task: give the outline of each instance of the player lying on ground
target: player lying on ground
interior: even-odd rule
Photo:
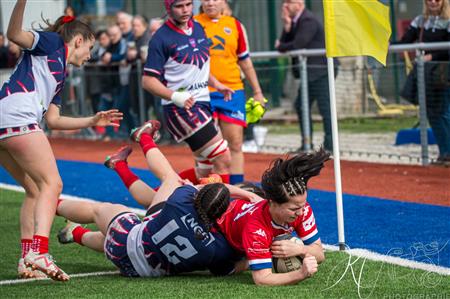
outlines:
[[[67,234],[83,245],[101,251],[103,247],[107,257],[117,267],[123,275],[133,277],[151,277],[175,274],[185,272],[208,269],[215,274],[230,274],[244,269],[246,265],[228,244],[223,236],[215,230],[215,221],[228,208],[230,193],[223,184],[208,184],[199,191],[191,185],[183,185],[180,179],[167,160],[155,145],[153,135],[159,127],[158,121],[150,121],[132,133],[132,139],[140,144],[146,158],[149,168],[163,183],[153,196],[149,209],[150,216],[142,221],[124,205],[105,203],[89,203],[65,200],[59,203],[57,213],[73,222],[82,223],[96,223],[100,231],[94,233],[79,226],[72,230],[67,230]]]
[[[329,155],[322,150],[309,154],[301,154],[285,160],[277,159],[273,167],[265,172],[263,176],[263,191],[253,188],[251,191],[272,199],[258,203],[252,204],[247,201],[239,200],[234,201],[219,221],[219,226],[235,249],[246,255],[250,262],[250,266],[255,283],[266,285],[281,285],[295,283],[311,276],[317,271],[317,262],[322,262],[324,258],[323,250],[317,230],[313,213],[311,208],[306,202],[306,184],[310,178],[318,175],[325,161],[329,160]],[[106,164],[117,172],[132,194],[141,204],[146,205],[148,200],[154,191],[137,178],[129,169],[126,163],[130,150],[123,148],[107,160]],[[304,258],[302,268],[298,271],[285,274],[272,273],[272,257],[282,258],[297,256]],[[277,235],[295,232],[303,240],[304,245],[294,243],[290,241],[272,241]]]
[[[310,178],[318,175],[324,164],[329,158],[329,154],[322,149],[312,153],[302,153],[287,159],[276,159],[272,167],[264,172],[262,179],[262,187],[267,199],[258,203],[250,204],[246,201],[236,200],[232,202],[225,213],[217,222],[218,226],[234,249],[246,255],[254,282],[260,285],[280,285],[293,284],[312,276],[317,271],[318,263],[322,262],[325,258],[312,209],[307,202],[307,183]],[[272,257],[281,258],[299,256],[303,258],[303,264],[301,269],[293,272],[285,273],[272,273]],[[275,237],[286,233],[295,233],[300,237],[304,244],[298,244],[288,240],[272,241]]]
[[[64,117],[60,115],[61,102],[60,93],[63,89],[69,63],[78,67],[90,59],[90,50],[94,43],[94,33],[88,25],[71,17],[64,16],[57,19],[54,24],[45,23],[49,26],[39,31],[23,31],[22,26],[26,1],[17,1],[11,16],[7,33],[8,39],[24,49],[16,67],[11,76],[3,85],[0,90],[0,163],[25,190],[25,198],[21,208],[20,221],[22,255],[18,264],[18,276],[24,278],[48,276],[56,280],[68,280],[69,276],[57,266],[48,251],[50,230],[53,222],[57,201],[62,189],[62,183],[53,153],[47,138],[39,125],[44,117],[48,128],[59,130],[86,128],[92,126],[119,126],[113,122],[122,119],[122,114],[115,110],[99,112],[95,116],[80,118]]]

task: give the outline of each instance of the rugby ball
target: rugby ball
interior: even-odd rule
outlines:
[[[272,259],[273,271],[275,273],[284,273],[291,272],[297,270],[298,270],[302,267],[302,263],[303,259],[299,256],[293,256],[295,257],[281,258],[277,258],[273,257]],[[274,241],[285,240],[289,240],[296,243],[304,245],[301,239],[297,237],[295,237],[290,234],[283,234],[277,236],[272,240]]]

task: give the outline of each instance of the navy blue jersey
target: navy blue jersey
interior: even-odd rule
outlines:
[[[0,111],[2,111],[2,118],[0,122],[0,128],[29,125],[27,124],[39,123],[51,103],[57,105],[61,105],[61,99],[59,95],[63,88],[66,75],[66,62],[67,50],[63,40],[60,35],[54,32],[40,32],[32,31],[34,37],[34,41],[32,47],[23,51],[23,53],[9,80],[5,82],[0,90]]]
[[[170,274],[208,269],[214,274],[220,275],[224,275],[232,273],[234,269],[234,263],[238,260],[238,256],[229,245],[222,234],[215,232],[206,232],[204,226],[200,223],[198,215],[193,204],[193,199],[198,191],[195,187],[187,185],[177,188],[168,199],[160,214],[154,219],[147,223],[142,236],[142,240],[145,255],[150,266],[155,267],[160,267],[165,270]],[[154,262],[161,263],[161,265],[155,265]]]
[[[208,81],[210,73],[210,65],[209,48],[210,44],[201,25],[196,22],[191,20],[189,24],[191,31],[189,34],[178,28],[169,20],[157,31],[150,41],[148,51],[147,61],[144,67],[144,75],[157,77],[161,82],[165,83],[168,88],[174,91],[186,91],[190,93],[196,101],[210,101],[208,86]],[[162,99],[163,106],[171,103],[169,99]]]

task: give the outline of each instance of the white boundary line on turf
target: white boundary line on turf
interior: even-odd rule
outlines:
[[[342,251],[353,256],[367,258],[368,260],[384,262],[390,264],[396,265],[413,269],[417,269],[435,273],[443,275],[450,276],[450,268],[424,263],[392,256],[386,255],[381,254],[364,249],[350,249]],[[340,251],[338,246],[323,244],[323,246],[326,250],[333,251]]]
[[[443,275],[450,276],[450,268],[414,261],[380,254],[364,249],[350,249],[343,252],[354,256],[366,258],[370,260],[383,262],[413,269],[417,269],[435,273]],[[108,272],[102,272],[84,273],[69,275],[72,277],[85,277],[94,276],[111,275],[119,273],[118,271],[112,271]],[[10,280],[0,281],[0,285],[7,285],[23,283],[35,281],[40,279],[18,279],[14,280]],[[61,194],[60,199],[77,200],[89,202],[100,202],[91,199]],[[24,188],[14,185],[0,183],[0,188],[1,188],[13,191],[24,192]],[[340,251],[338,246],[323,244],[325,249],[331,251]],[[145,214],[145,210],[141,209],[130,208],[130,211],[140,214]]]
[[[30,279],[24,279],[6,280],[0,281],[0,286],[3,285],[9,285],[39,281],[51,281],[51,279],[49,278],[32,278]],[[119,271],[103,271],[105,272],[100,272],[84,273],[74,274],[70,275],[70,278],[80,278],[84,277],[101,276],[114,275],[119,274]]]
[[[62,194],[60,196],[61,199],[70,200],[75,200],[89,202],[97,202],[95,203],[101,202],[101,201],[80,197],[70,195]],[[4,183],[0,183],[0,188],[6,189],[8,190],[20,192],[24,192],[24,191],[23,187],[15,185],[6,184]],[[141,215],[145,215],[146,211],[144,209],[130,208],[129,208],[131,212]]]

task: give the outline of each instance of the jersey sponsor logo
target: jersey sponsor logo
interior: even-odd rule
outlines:
[[[215,241],[215,239],[211,232],[205,232],[204,230],[199,224],[195,218],[189,213],[181,217],[180,219],[187,229],[189,229],[193,230],[195,235],[201,235],[203,238],[204,243],[205,241],[208,242],[204,245],[206,246],[210,245],[210,244]]]
[[[224,50],[225,48],[226,40],[223,38],[217,35],[213,35],[215,36],[211,39],[210,38],[210,43],[211,49],[216,50]]]
[[[265,232],[264,230],[260,228],[261,229],[256,230],[258,231],[253,232],[253,233],[263,237],[265,238],[267,237]]]
[[[303,212],[303,216],[306,217],[308,215],[310,207],[308,205],[304,207]]]
[[[190,45],[187,44],[177,47],[177,49],[175,50],[180,51],[189,47],[189,46]]]
[[[246,119],[245,118],[244,114],[240,111],[236,111],[232,113],[231,116],[236,119],[242,120]]]
[[[266,254],[270,252],[270,249],[266,248],[267,249],[259,248],[248,248],[247,251],[248,253],[259,254]]]
[[[312,214],[311,217],[310,217],[307,219],[303,221],[303,227],[305,231],[308,231],[314,227],[315,223],[315,219]]]
[[[248,247],[247,250],[248,253],[262,254],[266,254],[270,252],[270,248],[269,248],[261,242],[259,241],[253,241],[251,247]]]
[[[224,31],[227,35],[231,35],[232,31],[232,29],[228,27],[224,27]]]
[[[234,221],[236,221],[247,214],[253,215],[252,214],[259,208],[253,204],[244,204],[242,207],[243,212],[237,214],[233,220]]]
[[[188,91],[192,91],[200,89],[203,89],[208,87],[208,81],[206,81],[202,82],[196,83],[192,85],[187,88]]]

